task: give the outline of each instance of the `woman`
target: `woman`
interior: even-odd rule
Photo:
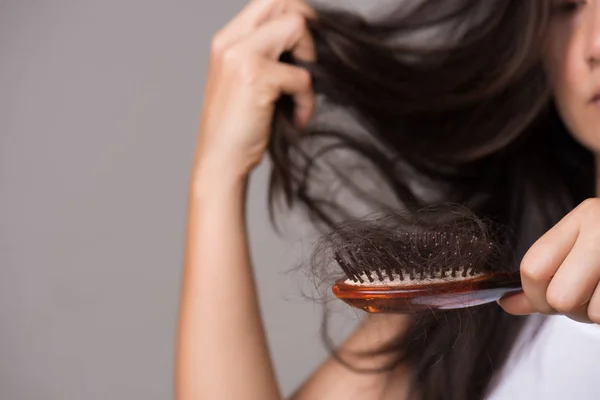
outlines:
[[[316,197],[312,161],[323,154],[309,154],[304,141],[351,150],[368,162],[391,189],[399,207],[415,207],[445,201],[457,202],[513,230],[509,244],[520,263],[524,292],[494,304],[416,322],[409,316],[368,317],[348,340],[295,393],[292,399],[403,399],[413,395],[422,399],[478,399],[510,394],[511,398],[530,398],[545,386],[558,393],[556,382],[546,381],[536,388],[530,375],[522,382],[508,370],[522,371],[525,361],[505,362],[524,335],[525,314],[553,315],[547,321],[564,321],[596,329],[600,321],[600,257],[597,244],[600,226],[596,160],[600,150],[600,0],[513,0],[433,2],[426,1],[392,10],[383,18],[369,23],[350,13],[311,7],[302,0],[255,0],[215,35],[191,181],[176,364],[177,399],[281,399],[261,322],[249,257],[244,214],[247,176],[268,150],[273,160],[272,195],[282,190],[289,204],[302,203],[312,219],[330,229],[347,215],[346,209]],[[336,127],[319,128],[306,125],[314,116],[316,94],[348,110],[368,133],[365,139]],[[587,370],[577,370],[580,381],[571,380],[573,399],[599,393]],[[361,184],[340,172],[341,181],[357,195],[377,206],[377,199],[361,190]],[[348,351],[371,349],[387,339],[389,345],[369,358],[350,357]],[[587,345],[571,356],[582,359],[600,349]],[[442,34],[411,42],[412,34],[431,33],[431,29]],[[427,195],[410,185],[415,181],[430,189]]]

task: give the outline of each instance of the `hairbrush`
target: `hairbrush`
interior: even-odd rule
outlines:
[[[449,225],[445,231],[399,232],[392,235],[373,234],[373,229],[364,229],[358,239],[346,240],[347,245],[337,245],[333,253],[333,258],[347,277],[336,281],[331,290],[337,297],[353,307],[362,309],[370,313],[411,313],[432,309],[455,309],[475,306],[495,301],[509,293],[522,291],[520,273],[506,269],[506,252],[491,240],[479,225],[471,225],[466,229]]]

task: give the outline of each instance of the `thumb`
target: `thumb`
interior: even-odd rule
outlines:
[[[517,315],[524,315],[533,313],[537,312],[531,303],[523,292],[517,292],[519,293],[510,294],[503,297],[496,302],[503,308],[503,310],[510,314]]]

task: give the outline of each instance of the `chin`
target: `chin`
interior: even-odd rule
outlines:
[[[571,114],[570,117],[563,118],[566,126],[574,137],[580,144],[596,154],[600,155],[600,107],[595,112],[575,113]],[[577,114],[577,118],[573,116]]]
[[[594,131],[586,132],[582,134],[573,134],[574,138],[583,146],[595,154],[600,156],[600,130],[596,129]]]

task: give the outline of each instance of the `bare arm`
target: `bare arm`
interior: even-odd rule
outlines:
[[[314,56],[314,45],[304,24],[304,18],[312,12],[302,0],[252,0],[242,12],[217,34],[214,38],[189,192],[184,263],[182,278],[175,362],[175,391],[177,400],[277,400],[282,398],[275,377],[259,309],[247,238],[246,219],[244,215],[247,177],[263,156],[267,144],[274,104],[282,93],[294,95],[297,122],[302,125],[310,118],[314,105],[310,73],[299,67],[281,64],[278,60],[283,51],[290,50],[296,58],[311,60]],[[359,376],[350,372],[330,359],[297,392],[295,399],[307,400],[351,398],[367,387],[373,387],[372,393],[379,393],[384,381],[374,375]],[[380,321],[360,328],[348,342],[347,346],[370,347],[383,331],[396,332]],[[358,398],[367,399],[368,391]]]
[[[284,93],[295,96],[297,122],[303,125],[310,117],[314,103],[310,74],[303,68],[280,63],[278,59],[282,52],[288,50],[300,59],[309,60],[314,56],[313,44],[305,25],[305,15],[311,11],[306,4],[296,1],[254,0],[227,25],[216,34],[212,41],[210,62],[189,191],[185,252],[182,278],[175,362],[175,391],[177,400],[275,400],[281,398],[269,354],[258,304],[253,272],[251,268],[244,211],[247,177],[263,156],[268,142],[275,101]]]
[[[180,322],[178,342],[177,381],[177,399],[281,399],[276,382],[260,316],[252,269],[250,264],[244,212],[244,202],[246,182],[244,178],[225,173],[221,175],[211,174],[199,174],[191,186],[188,211],[187,246],[181,297]]]

